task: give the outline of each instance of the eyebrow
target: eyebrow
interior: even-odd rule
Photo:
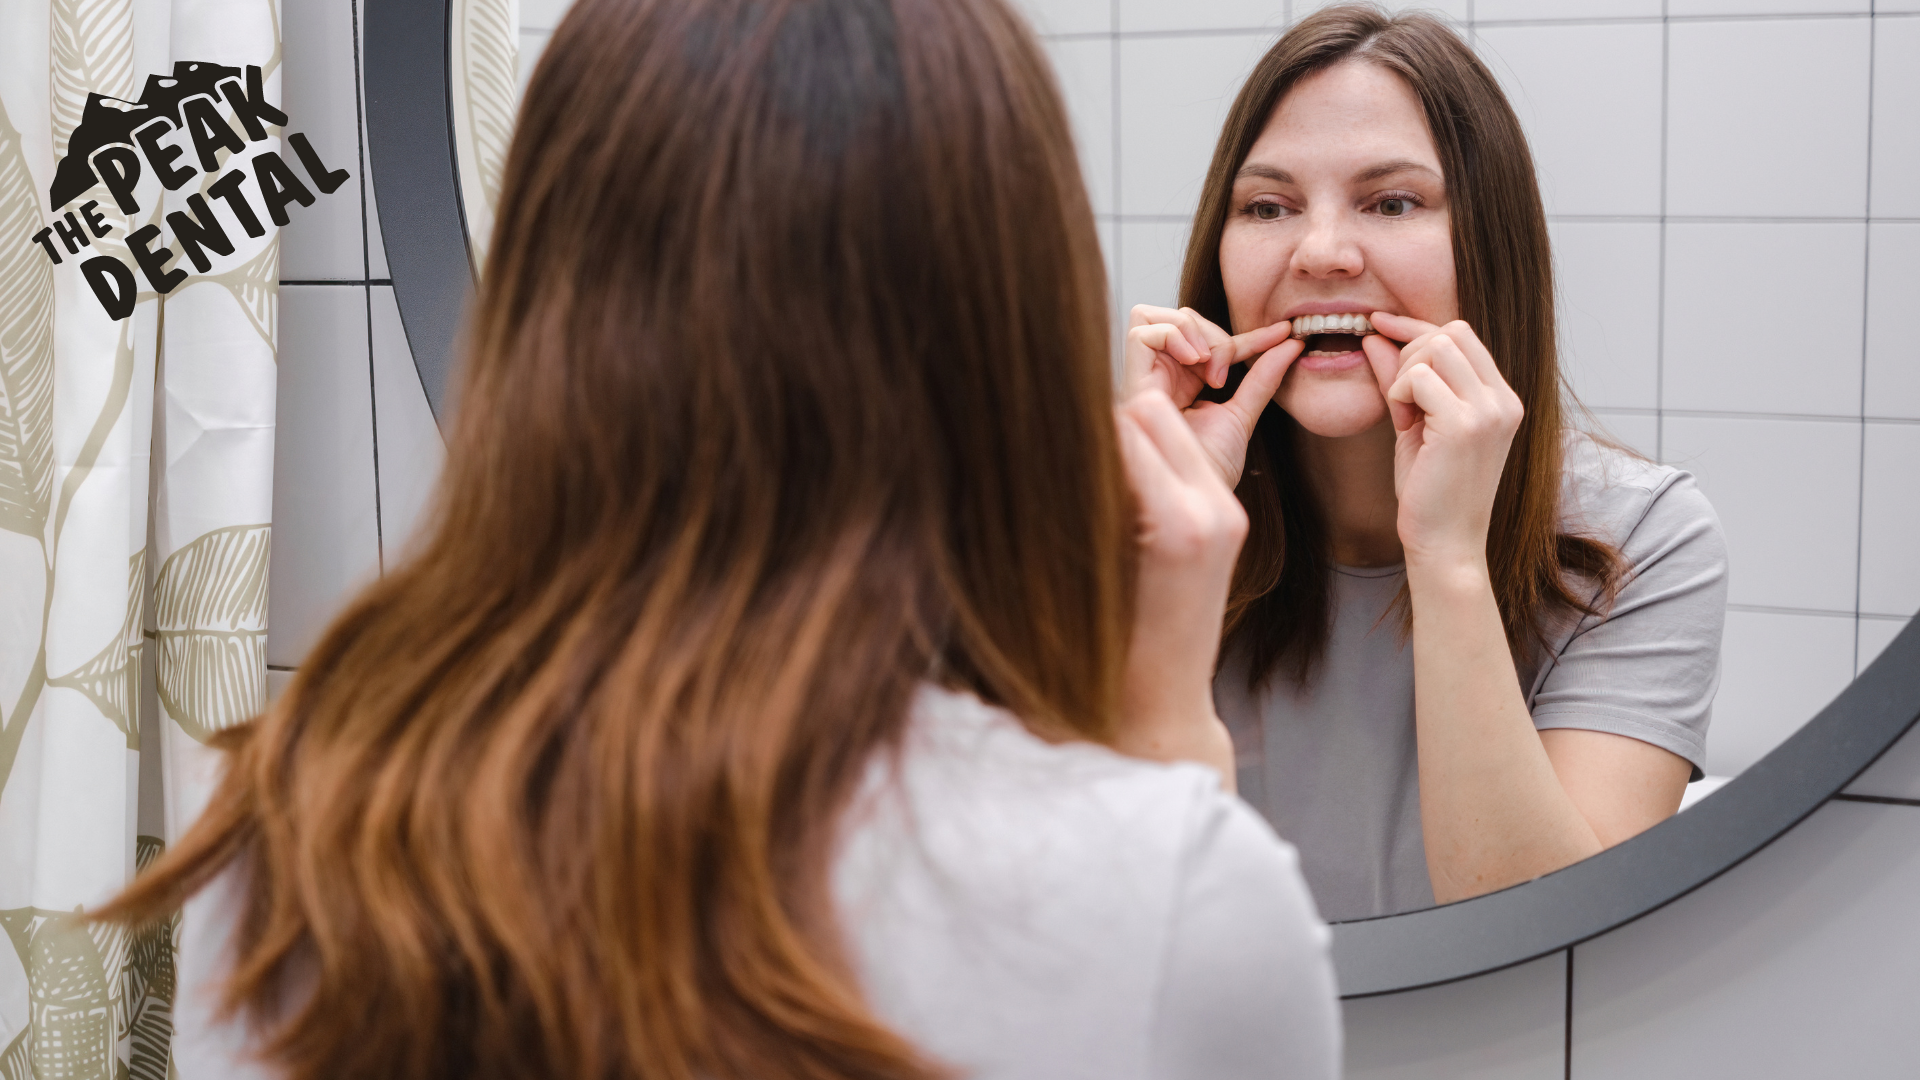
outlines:
[[[1423,172],[1438,178],[1439,174],[1426,165],[1410,160],[1395,160],[1375,164],[1362,171],[1355,179],[1359,182],[1373,182],[1389,176],[1411,171]],[[1254,163],[1243,166],[1236,174],[1235,180],[1254,177],[1266,179],[1285,184],[1294,184],[1295,180],[1289,172],[1268,165]]]

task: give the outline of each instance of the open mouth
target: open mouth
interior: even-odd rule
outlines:
[[[1304,340],[1307,347],[1303,355],[1309,357],[1334,357],[1360,350],[1362,337],[1376,332],[1365,314],[1302,315],[1292,321],[1292,337]]]

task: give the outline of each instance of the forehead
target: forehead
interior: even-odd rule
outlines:
[[[1301,79],[1278,104],[1248,156],[1248,162],[1270,164],[1293,173],[1311,165],[1363,169],[1383,160],[1410,160],[1440,171],[1440,163],[1418,98],[1401,76],[1372,63],[1347,61]]]

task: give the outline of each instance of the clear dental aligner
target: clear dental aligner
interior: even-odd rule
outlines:
[[[1320,334],[1349,334],[1360,336],[1376,333],[1365,314],[1339,314],[1335,315],[1310,315],[1297,317],[1292,320],[1291,337],[1298,339]]]

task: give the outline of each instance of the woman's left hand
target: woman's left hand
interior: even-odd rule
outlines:
[[[1398,530],[1410,567],[1440,565],[1484,567],[1492,507],[1513,438],[1525,413],[1521,401],[1502,377],[1490,353],[1467,323],[1457,320],[1442,326],[1378,311],[1369,317],[1378,334],[1363,339],[1363,347],[1380,376],[1396,431],[1395,488],[1398,499]],[[1392,341],[1407,342],[1397,350]]]

